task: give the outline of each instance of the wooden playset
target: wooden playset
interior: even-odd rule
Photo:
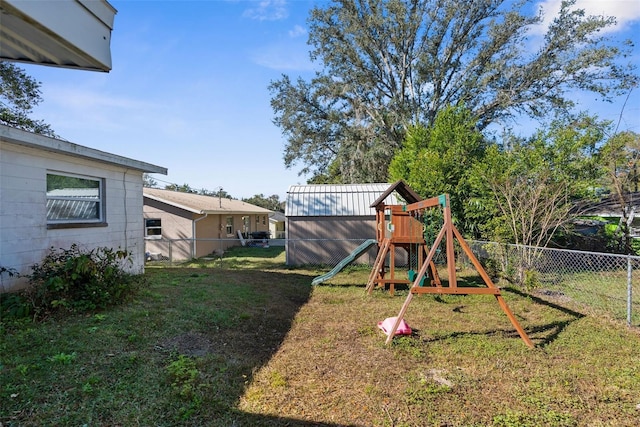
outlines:
[[[388,286],[392,295],[396,284],[410,284],[410,290],[392,328],[388,331],[387,344],[392,340],[402,320],[414,294],[454,294],[458,295],[477,294],[493,295],[527,346],[534,347],[532,342],[505,302],[498,287],[496,287],[457,229],[452,223],[449,196],[445,195],[422,200],[400,180],[390,188],[372,207],[376,207],[376,214],[378,253],[367,284],[367,290],[370,294],[375,286],[384,287]],[[456,240],[483,280],[486,287],[459,286],[456,277],[456,258],[454,240]],[[395,262],[396,248],[403,248],[407,251],[409,264],[409,273],[406,279],[396,277]],[[397,189],[409,203],[405,205],[385,205],[382,200],[392,191]],[[446,261],[447,279],[445,285],[440,279],[433,259],[439,251]],[[426,223],[426,215],[434,212],[438,214],[430,218],[438,218],[438,222]]]

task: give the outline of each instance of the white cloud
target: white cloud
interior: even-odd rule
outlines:
[[[295,38],[306,35],[307,34],[307,30],[303,27],[299,25],[295,25],[293,29],[290,30],[288,34],[291,38]]]
[[[612,16],[616,18],[616,25],[604,30],[609,32],[618,31],[623,31],[631,22],[640,20],[640,0],[577,0],[573,8],[584,9],[586,15],[605,16]],[[544,15],[543,22],[536,33],[544,33],[551,22],[557,15],[561,7],[562,0],[544,0],[538,3],[538,7],[542,10]]]
[[[286,0],[263,0],[258,2],[256,6],[245,10],[243,14],[244,17],[261,21],[273,21],[287,18],[289,14]]]

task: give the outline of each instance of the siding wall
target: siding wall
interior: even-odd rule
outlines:
[[[133,261],[130,271],[137,273],[144,272],[144,253],[142,207],[142,172],[99,162],[25,147],[0,141],[0,265],[14,269],[23,274],[30,274],[30,266],[41,261],[51,247],[68,249],[74,242],[84,249],[100,247],[120,248],[131,252]],[[84,175],[104,179],[105,183],[107,227],[47,229],[46,220],[46,176],[49,171]],[[3,277],[1,292],[25,286],[26,280],[13,280]]]
[[[289,239],[368,239],[376,237],[375,228],[376,226],[375,217],[330,217],[317,216],[313,217],[288,217],[287,230]]]
[[[187,242],[176,243],[171,245],[171,254],[169,254],[169,246],[166,240],[179,239],[192,239],[192,219],[195,214],[151,199],[145,198],[143,213],[144,218],[155,219],[161,219],[162,235],[162,239],[145,239],[146,251],[154,253],[158,253],[166,257],[170,255],[175,259],[187,259],[191,258],[191,244]]]
[[[374,217],[289,217],[287,225],[286,257],[288,265],[323,264],[332,265],[348,255],[364,240],[376,238],[376,222]],[[407,265],[409,259],[407,250],[402,248],[396,248],[395,255],[396,266],[402,266]],[[377,254],[377,246],[373,246],[355,262],[373,264]]]
[[[336,264],[336,257],[341,258],[345,257],[366,239],[371,239],[376,237],[375,229],[376,225],[375,218],[354,216],[336,217],[316,216],[312,217],[287,217],[287,238],[286,253],[288,265],[319,264]],[[377,248],[372,247],[367,254],[361,257],[361,262],[368,262],[376,257]],[[314,241],[308,239],[325,239],[328,241]]]

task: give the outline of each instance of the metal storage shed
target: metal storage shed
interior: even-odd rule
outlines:
[[[317,264],[331,265],[343,258],[366,239],[375,238],[376,216],[372,204],[390,188],[390,183],[370,183],[335,185],[331,184],[291,185],[287,193],[285,213],[287,221],[286,227],[287,241],[286,249],[288,265]],[[384,201],[388,204],[401,204],[396,194],[392,192]],[[376,251],[373,247],[369,255],[361,258],[365,262],[375,259]]]

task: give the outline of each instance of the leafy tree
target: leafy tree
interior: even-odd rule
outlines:
[[[582,115],[574,120],[555,120],[547,130],[540,130],[527,141],[511,137],[508,150],[503,150],[495,145],[488,148],[483,162],[475,165],[471,175],[473,192],[482,200],[492,219],[484,227],[485,235],[490,239],[529,246],[544,247],[548,245],[556,231],[581,213],[582,201],[594,196],[602,172],[598,166],[597,147],[604,139],[609,123],[597,121],[594,117]]]
[[[165,185],[165,189],[168,190],[175,191],[179,192],[192,193],[196,194],[198,191],[192,188],[189,184],[185,183],[181,185],[175,184],[176,183],[173,183]]]
[[[450,194],[452,213],[459,229],[464,233],[478,234],[478,219],[472,220],[474,205],[469,199],[470,189],[469,179],[471,171],[476,162],[482,161],[487,144],[483,135],[476,127],[477,120],[466,107],[447,107],[438,113],[431,127],[416,126],[409,128],[403,147],[398,151],[389,166],[389,175],[391,182],[402,178],[417,192],[424,197],[431,197],[446,193]]]
[[[143,177],[143,187],[152,188],[158,188],[158,182],[150,175],[144,172]]]
[[[617,64],[629,48],[619,48],[601,32],[615,21],[609,17],[584,16],[584,10],[572,10],[575,0],[564,1],[558,15],[552,22],[537,49],[532,48],[529,37],[532,26],[542,22],[542,16],[527,12],[533,8],[535,1],[475,0],[462,3],[457,0],[335,0],[312,9],[309,21],[309,43],[312,47],[311,59],[322,67],[311,80],[293,79],[285,75],[270,84],[271,104],[275,114],[274,123],[279,126],[287,140],[284,156],[285,165],[302,164],[301,172],[319,176],[319,180],[350,182],[385,181],[389,162],[405,139],[406,130],[414,125],[431,126],[440,110],[449,105],[465,104],[477,119],[481,132],[489,125],[523,115],[543,119],[551,113],[571,111],[574,91],[590,91],[609,99],[634,83],[633,64]]]
[[[203,188],[199,190],[192,188],[189,184],[185,183],[180,185],[173,183],[165,185],[164,189],[173,191],[189,193],[229,199],[234,199],[234,197],[232,196],[221,187],[219,187],[213,191]],[[145,186],[147,186],[145,180]]]
[[[230,199],[234,199],[234,197],[232,196],[221,187],[218,187],[218,188],[212,191],[204,188],[201,189],[196,191],[194,190],[197,194],[210,196]]]
[[[242,199],[242,201],[267,209],[278,212],[284,212],[284,202],[280,201],[279,196],[274,194],[268,197],[266,197],[261,193],[253,196],[249,198]]]
[[[488,148],[483,162],[475,165],[471,181],[474,193],[491,219],[482,225],[482,230],[489,239],[501,242],[518,244],[518,256],[510,260],[503,260],[503,269],[508,265],[514,268],[514,274],[507,277],[522,285],[534,280],[529,270],[541,251],[537,248],[546,247],[552,240],[556,232],[570,225],[572,219],[580,215],[584,200],[595,195],[596,185],[600,178],[596,148],[603,140],[608,124],[583,115],[574,120],[555,120],[549,129],[541,130],[527,140],[510,137],[505,149],[493,144]]]
[[[638,191],[638,170],[640,166],[640,135],[634,132],[627,131],[618,133],[608,140],[600,152],[601,162],[605,170],[605,181],[612,192],[613,197],[619,206],[619,212],[621,216],[617,232],[620,243],[620,249],[626,253],[632,253],[632,242],[630,226],[636,214],[635,209],[637,202],[634,198]]]
[[[35,120],[29,117],[34,107],[39,104],[42,100],[40,89],[40,83],[28,76],[24,70],[11,63],[4,61],[0,61],[0,123],[13,127],[48,136],[56,137],[56,135],[49,125],[39,120]]]

